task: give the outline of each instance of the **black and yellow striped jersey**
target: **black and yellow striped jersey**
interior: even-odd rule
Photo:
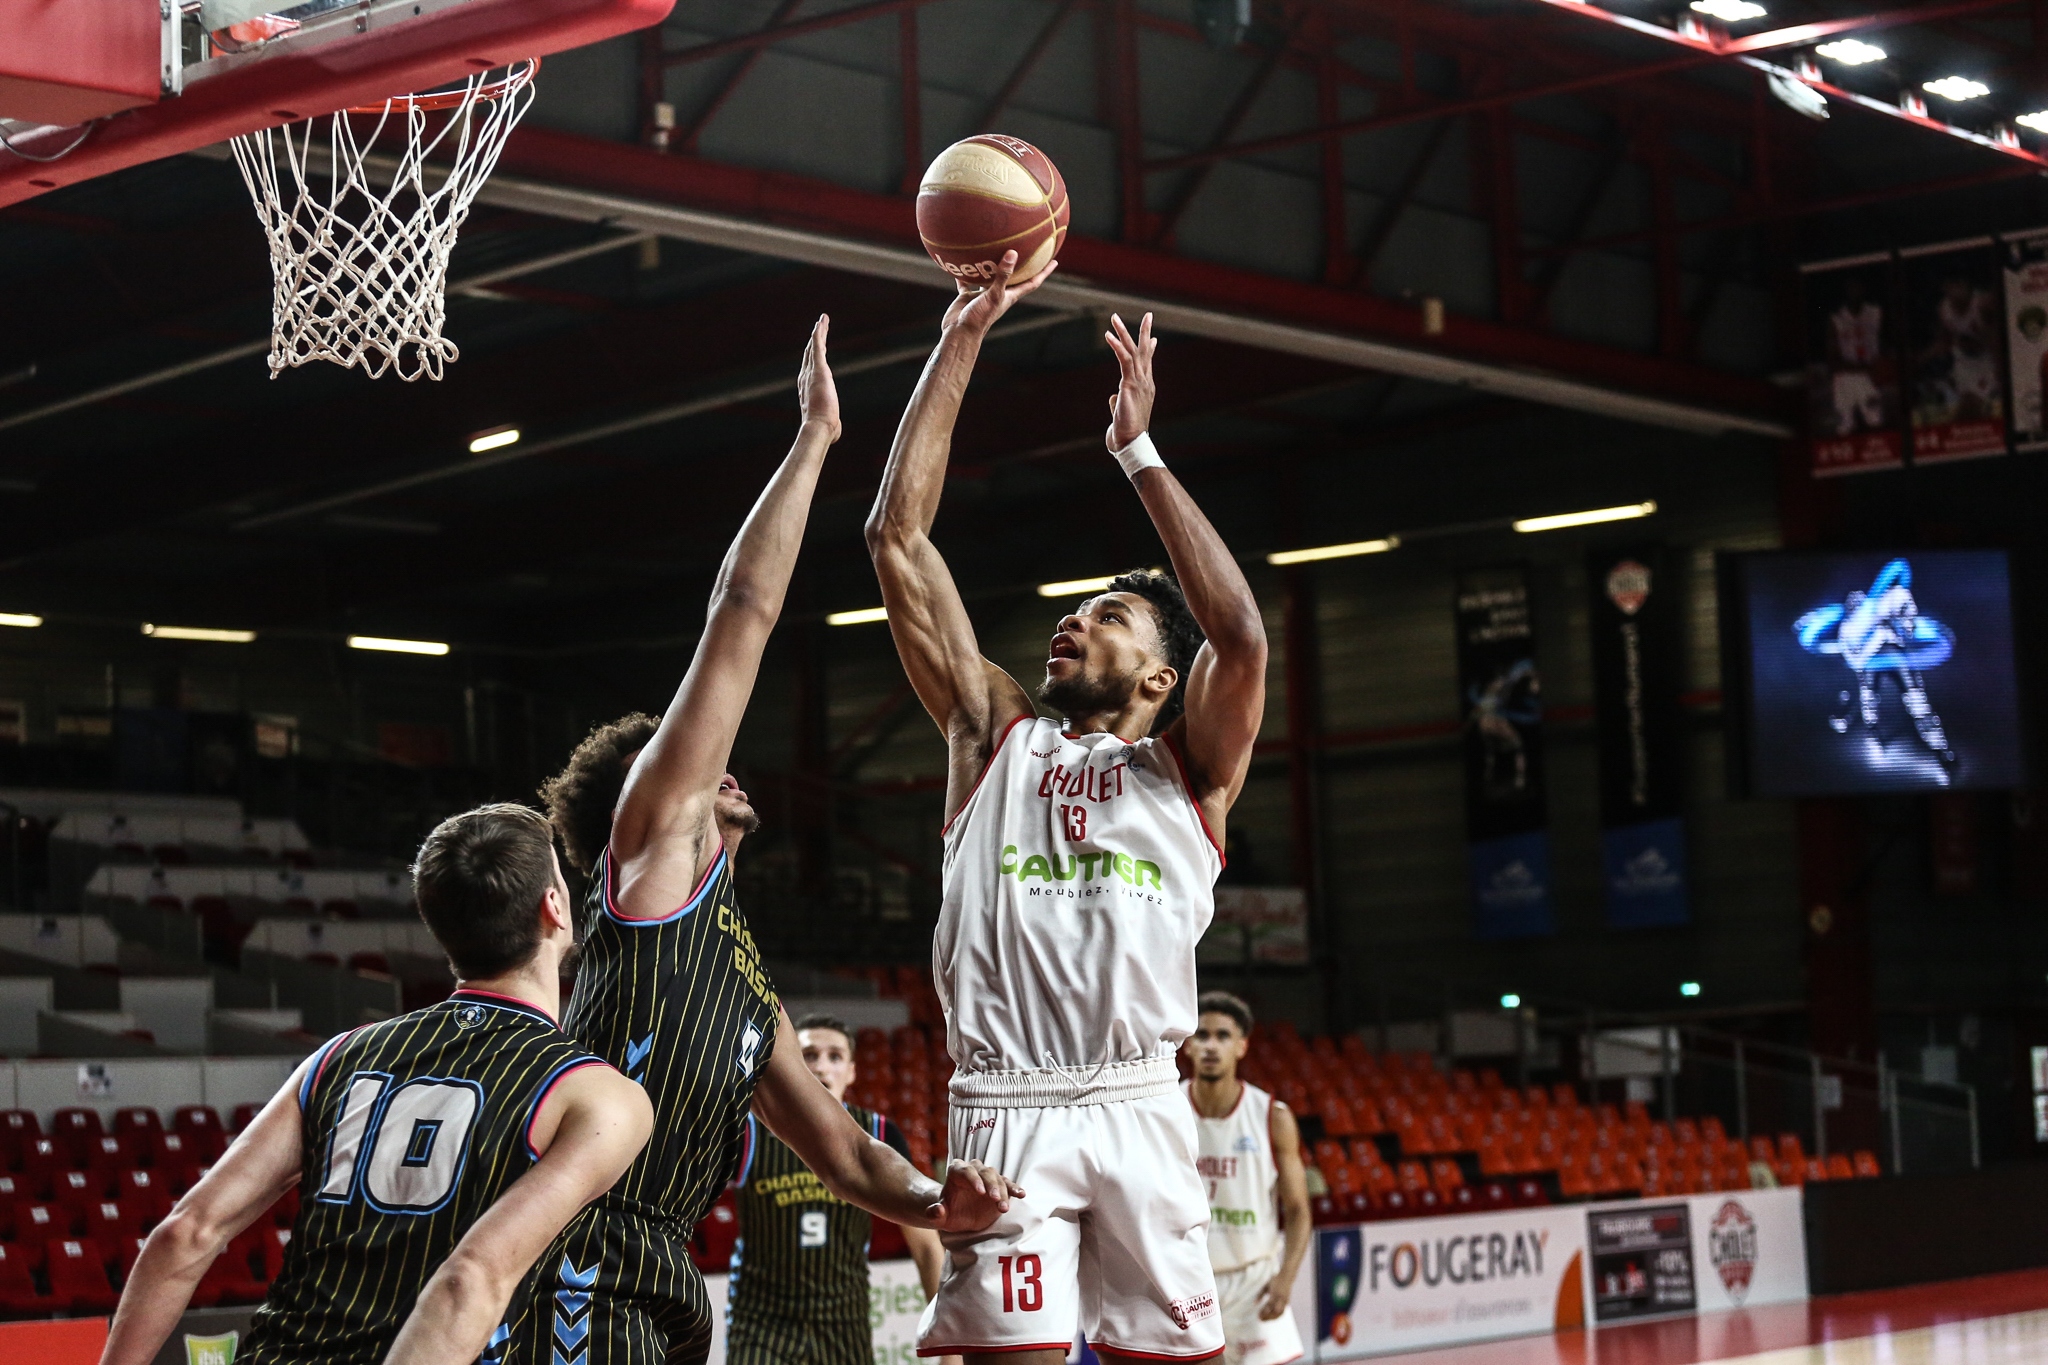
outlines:
[[[779,1003],[736,899],[729,854],[722,849],[688,901],[660,919],[628,919],[616,909],[610,852],[602,857],[587,898],[582,955],[564,1026],[582,1043],[643,1085],[655,1107],[653,1138],[626,1174],[599,1206],[677,1222],[686,1229],[703,1216],[739,1166],[743,1129],[759,1074],[768,1062],[776,1035]]]
[[[792,1150],[751,1115],[747,1121],[740,1172],[734,1181],[740,1235],[732,1257],[728,1294],[733,1319],[778,1318],[811,1321],[867,1320],[870,1305],[868,1255],[872,1218],[867,1211],[836,1199]],[[910,1159],[906,1139],[891,1121],[859,1106],[847,1105],[848,1113],[868,1132]]]
[[[442,1003],[338,1036],[316,1053],[298,1092],[304,1133],[300,1210],[277,1277],[236,1358],[245,1365],[375,1365],[385,1356],[428,1280],[475,1220],[539,1158],[530,1145],[530,1126],[545,1095],[564,1073],[603,1062],[570,1039],[541,1009],[508,996],[461,989]]]

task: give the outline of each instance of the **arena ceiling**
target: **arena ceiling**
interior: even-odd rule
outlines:
[[[660,30],[548,60],[538,103],[461,238],[448,329],[463,355],[438,385],[312,368],[266,377],[269,270],[240,177],[216,151],[139,166],[0,209],[0,510],[0,607],[91,627],[182,619],[326,639],[345,631],[425,637],[502,650],[575,650],[693,633],[703,582],[793,421],[788,380],[810,318],[829,311],[849,423],[824,485],[807,610],[870,603],[857,527],[943,298],[943,278],[916,257],[910,197],[926,159],[957,136],[994,128],[1038,142],[1063,166],[1076,207],[1061,289],[992,344],[960,435],[944,533],[962,545],[970,591],[1029,589],[1033,542],[1017,510],[1105,479],[1096,442],[1113,369],[1095,337],[1106,309],[1158,304],[1168,325],[1161,441],[1226,466],[1285,462],[1307,446],[1384,462],[1452,430],[1493,448],[1546,411],[1751,442],[1793,428],[1797,261],[2046,222],[2038,138],[2010,120],[2048,105],[2048,4],[1960,0],[1895,10],[1765,0],[1769,14],[1686,38],[1674,26],[1698,16],[1670,0],[1323,0],[1239,8],[1206,0],[684,0]],[[1771,73],[1846,35],[1884,47],[1885,61],[1819,67],[1831,117],[1818,122],[1771,93]],[[1899,99],[1948,74],[1980,79],[1990,94],[1916,114]],[[467,454],[471,434],[510,423],[524,439],[491,460]],[[1244,550],[1280,548],[1284,518],[1243,515]],[[1453,508],[1360,511],[1367,517],[1446,518]]]

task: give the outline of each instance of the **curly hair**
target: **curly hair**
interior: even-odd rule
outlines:
[[[1178,682],[1154,722],[1155,731],[1163,729],[1183,711],[1186,685],[1193,662],[1206,637],[1189,608],[1180,585],[1170,573],[1140,568],[1114,578],[1104,591],[1129,593],[1143,598],[1154,611],[1166,662],[1178,672]]]
[[[542,784],[539,792],[554,828],[560,835],[568,861],[586,876],[593,872],[609,841],[612,819],[628,772],[630,757],[646,746],[658,728],[660,717],[634,712],[595,729],[577,746],[563,770]]]

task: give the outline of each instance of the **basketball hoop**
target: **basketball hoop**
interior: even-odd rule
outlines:
[[[233,153],[254,201],[269,247],[274,279],[271,374],[316,360],[363,368],[373,379],[392,369],[408,383],[424,375],[438,380],[460,349],[444,336],[446,267],[474,198],[533,99],[537,58],[511,65],[497,80],[482,71],[455,88],[347,109],[329,117],[324,168],[315,147],[315,119],[234,137]],[[375,154],[376,143],[396,118],[405,141],[397,156]],[[358,137],[352,118],[376,119],[366,137]]]

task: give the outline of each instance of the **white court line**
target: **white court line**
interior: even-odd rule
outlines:
[[[1712,1365],[2037,1365],[2048,1360],[2048,1310],[2038,1310],[1774,1350],[1716,1361]]]

